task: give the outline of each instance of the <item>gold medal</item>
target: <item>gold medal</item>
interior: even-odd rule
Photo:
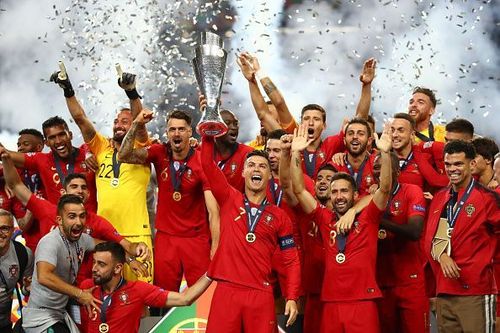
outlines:
[[[108,333],[109,331],[109,325],[106,323],[101,323],[99,326],[99,332],[102,333]]]
[[[255,242],[256,238],[256,237],[255,233],[251,232],[248,232],[246,235],[246,241],[250,243],[251,243]]]
[[[117,178],[113,178],[111,181],[111,186],[114,188],[118,187],[119,183],[119,179]]]
[[[385,229],[379,229],[378,234],[378,238],[382,240],[386,238],[387,237],[387,233]]]
[[[453,228],[447,228],[447,231],[446,231],[448,238],[452,238],[451,237],[453,231]]]
[[[182,196],[180,192],[176,191],[174,191],[172,196],[174,201],[178,201],[177,202],[181,200]]]
[[[346,259],[345,255],[342,253],[338,253],[336,256],[336,262],[340,264],[344,263]]]

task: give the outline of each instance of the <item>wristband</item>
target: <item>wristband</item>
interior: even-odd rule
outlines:
[[[267,77],[270,77],[261,69],[259,70],[255,73],[256,78],[259,80],[259,81]]]
[[[67,98],[73,97],[75,94],[75,93],[71,85],[68,87],[63,89],[64,93],[64,96]]]
[[[132,90],[125,90],[125,91],[127,95],[130,100],[139,99],[137,98],[142,99],[142,98],[138,93],[136,89],[135,88]]]

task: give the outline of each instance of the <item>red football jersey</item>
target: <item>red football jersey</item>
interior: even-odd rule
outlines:
[[[423,189],[427,185],[437,188],[441,188],[448,185],[449,181],[446,174],[441,174],[435,170],[428,159],[420,151],[412,151],[407,159],[400,159],[400,174],[398,178],[398,182],[404,184],[413,184],[418,186]]]
[[[413,146],[414,151],[418,151],[423,153],[428,156],[431,161],[433,165],[440,174],[444,174],[445,170],[444,169],[444,149],[445,143],[436,141],[432,141],[424,142],[423,141]]]
[[[493,263],[497,242],[497,238],[493,231],[500,227],[500,198],[496,193],[487,189],[475,181],[472,191],[462,207],[455,224],[451,238],[451,257],[456,263],[460,269],[460,278],[456,279],[445,278],[442,272],[440,264],[431,257],[432,241],[435,235],[440,218],[444,211],[451,196],[449,187],[441,190],[435,194],[428,210],[427,227],[425,238],[425,252],[431,264],[436,280],[436,294],[463,295],[479,295],[496,294],[497,290],[493,270]],[[465,190],[461,189],[457,195],[460,199]]]
[[[188,160],[186,166],[186,170],[182,175],[180,192],[182,198],[178,201],[174,200],[174,188],[171,181],[172,175],[170,169],[170,162],[171,158],[167,153],[165,144],[154,144],[147,147],[148,153],[147,162],[153,162],[157,174],[158,186],[158,198],[155,228],[162,232],[177,236],[188,237],[193,237],[202,234],[209,235],[209,227],[204,196],[204,191],[210,189],[201,164],[199,151],[194,151],[192,155]],[[177,161],[181,165],[186,161]]]
[[[384,287],[405,286],[413,283],[425,281],[423,266],[424,268],[425,258],[421,250],[420,241],[413,241],[403,236],[386,231],[387,238],[378,240],[377,280],[380,287]],[[399,190],[392,198],[384,216],[392,222],[400,225],[407,224],[410,217],[417,216],[425,217],[426,209],[426,203],[422,189],[415,185],[411,184],[400,184]]]
[[[317,172],[322,166],[330,162],[334,154],[344,151],[345,147],[344,142],[344,133],[340,131],[340,133],[332,136],[328,136],[325,140],[322,141],[318,147],[315,152],[309,152],[305,149],[302,155],[302,168],[304,173],[313,179],[316,179]],[[310,167],[306,166],[310,164]],[[312,172],[310,171],[315,170]]]
[[[243,193],[245,185],[244,180],[242,174],[245,160],[248,153],[254,150],[253,148],[244,144],[237,143],[237,148],[229,157],[223,158],[215,149],[214,160],[217,165],[223,172],[230,185],[239,190]]]
[[[106,311],[106,322],[109,326],[109,332],[139,332],[140,321],[143,311],[144,306],[159,307],[157,308],[165,307],[168,296],[168,292],[156,286],[140,281],[127,281],[124,285],[114,292],[109,296],[103,293],[100,287],[95,288],[92,292],[93,296],[98,299],[103,300],[104,296],[111,297],[111,301]],[[95,315],[91,314],[90,319],[86,319],[87,327],[83,327],[83,331],[89,333],[99,333],[99,326],[101,323],[100,314]],[[89,279],[84,281],[80,284],[80,289],[86,289],[95,287],[93,280]],[[90,318],[85,307],[81,307],[82,315]]]
[[[248,232],[247,215],[244,207],[244,194],[229,185],[221,170],[217,168],[212,159],[213,141],[208,141],[204,139],[202,146],[202,159],[206,175],[210,182],[213,193],[220,207],[220,240],[218,249],[209,267],[208,275],[214,279],[226,281],[239,285],[262,290],[272,292],[271,277],[272,257],[278,243],[280,247],[281,260],[286,270],[286,299],[297,299],[299,295],[300,281],[300,262],[293,238],[293,229],[291,221],[285,212],[276,206],[271,204],[266,205],[254,231],[256,239],[252,244],[245,239]],[[254,208],[259,208],[255,205],[250,205]]]
[[[358,192],[360,196],[364,196],[369,194],[369,190],[370,186],[377,183],[375,178],[373,175],[373,168],[374,160],[377,154],[377,153],[368,154],[368,158],[364,164],[362,170],[354,169],[355,168],[350,169],[347,163],[347,158],[344,161],[344,165],[339,165],[335,163],[330,163],[340,172],[344,172],[351,175],[355,180],[358,188]],[[346,152],[345,152],[347,157],[347,151]]]
[[[63,185],[57,170],[53,152],[46,153],[38,152],[36,153],[28,153],[24,154],[25,158],[24,168],[39,173],[47,199],[56,205],[63,191]],[[85,206],[88,211],[96,212],[97,209],[95,178],[95,173],[88,170],[85,164],[86,146],[84,145],[78,148],[78,154],[75,159],[73,173],[80,173],[85,174],[90,195]],[[69,166],[68,161],[60,161],[61,171],[65,176],[70,171],[68,170]]]
[[[344,250],[345,262],[339,264],[335,259],[339,253],[334,225],[336,221],[335,213],[331,210],[323,207],[318,204],[315,210],[310,215],[319,226],[325,250],[325,272],[320,300],[327,302],[368,300],[383,296],[376,283],[376,270],[377,246],[379,222],[383,212],[371,201],[358,217],[347,237]]]
[[[33,214],[39,222],[40,234],[42,237],[54,228],[58,226],[56,222],[57,210],[57,206],[46,200],[38,198],[32,194],[26,206]],[[84,232],[96,239],[115,242],[119,243],[123,238],[111,224],[110,222],[90,211],[87,214],[85,228]],[[82,281],[87,278],[91,277],[92,265],[92,252],[86,252],[78,273],[77,281]]]

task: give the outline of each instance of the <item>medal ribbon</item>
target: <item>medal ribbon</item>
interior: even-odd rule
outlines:
[[[61,184],[63,184],[65,179],[66,175],[74,173],[75,163],[76,157],[77,157],[79,153],[79,149],[74,147],[73,146],[73,151],[71,155],[67,164],[67,171],[65,174],[62,169],[62,164],[63,162],[56,153],[53,152],[53,156],[55,164],[56,170],[59,176]]]
[[[450,228],[454,228],[456,222],[459,214],[463,207],[466,201],[470,195],[474,187],[475,181],[476,180],[472,179],[459,201],[455,210],[453,208],[456,203],[458,197],[458,193],[452,190],[451,197],[447,204],[447,216],[448,224]]]
[[[225,159],[218,162],[217,161],[217,166],[218,166],[220,170],[224,170],[225,167],[227,162],[231,159],[237,150],[239,146],[239,144],[237,143],[231,147],[229,156]],[[216,149],[214,145],[214,158],[216,154]]]
[[[76,259],[76,264],[74,261],[74,256],[72,255],[69,242],[60,230],[59,230],[61,238],[62,238],[64,244],[67,249],[69,257],[70,263],[70,275],[72,275],[73,279],[71,282],[72,284],[75,283],[77,275],[79,268],[80,261],[79,257],[80,253],[80,247],[78,241],[74,242],[75,243]]]
[[[253,233],[260,218],[261,217],[266,205],[267,205],[267,200],[268,199],[264,198],[260,205],[255,214],[252,214],[251,206],[249,201],[245,194],[244,202],[245,210],[247,214],[247,219],[248,233]]]
[[[113,178],[118,179],[120,174],[120,170],[121,162],[117,161],[117,151],[115,148],[112,157],[112,158]]]
[[[407,157],[407,158],[402,161],[402,164],[400,160],[400,171],[403,171],[408,165],[411,160],[412,160],[413,156],[413,150]]]
[[[279,207],[281,203],[283,195],[283,191],[281,187],[275,182],[274,177],[271,177],[271,179],[269,183],[270,188],[273,198],[275,205],[277,205]]]
[[[432,121],[431,123],[430,121],[428,130],[429,136],[430,137],[428,137],[423,134],[419,132],[416,132],[415,135],[421,140],[425,142],[434,141],[435,141],[434,136],[434,127]]]
[[[110,294],[105,297],[103,294],[103,291],[101,287],[101,299],[103,302],[100,307],[101,311],[100,315],[100,319],[102,323],[106,323],[106,312],[108,308],[111,304],[112,295],[117,291],[124,285],[125,285],[126,281],[122,276],[121,278],[118,285],[117,286]]]
[[[194,153],[194,149],[190,148],[188,153],[182,164],[180,165],[178,170],[175,169],[173,156],[171,152],[167,152],[170,156],[169,167],[170,165],[171,183],[174,189],[174,192],[180,192],[182,176],[187,169],[187,164],[189,160]]]
[[[384,217],[387,218],[390,214],[390,209],[391,203],[393,199],[399,191],[401,186],[400,187],[400,183],[396,183],[396,186],[393,191],[392,191],[387,204],[386,210],[384,214]]]
[[[347,239],[347,235],[344,235],[340,233],[338,233],[336,237],[336,243],[335,241],[338,251],[338,252],[343,254],[345,250]]]
[[[305,165],[307,175],[312,178],[314,174],[316,166],[316,152],[309,153],[307,150],[304,150],[303,154]],[[310,159],[311,157],[312,154],[312,159]]]
[[[32,177],[30,175],[28,170],[26,169],[25,168],[23,175],[24,180],[24,184],[29,188],[32,193],[36,194],[40,186],[40,180],[38,174],[34,174],[34,181],[32,181]]]
[[[368,155],[365,156],[365,158],[359,168],[357,174],[356,174],[352,165],[350,164],[346,155],[344,158],[345,164],[349,172],[349,173],[354,179],[356,183],[358,191],[359,191],[362,179],[362,174],[368,160]]]

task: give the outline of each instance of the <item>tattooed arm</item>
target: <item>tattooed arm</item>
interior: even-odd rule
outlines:
[[[145,148],[134,149],[134,144],[136,137],[138,129],[143,126],[152,119],[152,112],[144,108],[138,115],[133,122],[131,127],[128,132],[124,138],[119,151],[118,156],[118,161],[133,164],[145,164],[148,154]]]

